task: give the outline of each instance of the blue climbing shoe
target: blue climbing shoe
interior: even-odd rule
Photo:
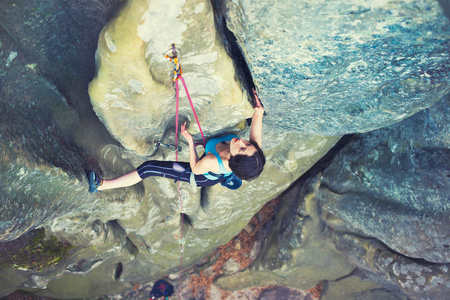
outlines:
[[[89,192],[94,193],[98,192],[97,188],[103,183],[103,181],[95,172],[91,170],[88,174],[89,188]]]

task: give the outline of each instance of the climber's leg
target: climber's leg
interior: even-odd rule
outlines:
[[[190,183],[191,171],[189,168],[189,163],[185,162],[159,161],[146,161],[135,170],[131,172],[114,179],[102,179],[91,170],[89,177],[90,187],[90,191],[93,192],[111,189],[131,186],[138,183],[144,179],[153,176],[166,178],[178,181]],[[210,186],[218,183],[221,180],[211,180],[202,175],[195,175],[196,184],[199,186]]]
[[[103,179],[103,183],[99,186],[97,188],[98,191],[117,188],[131,186],[138,183],[138,182],[142,181],[142,179],[139,175],[137,170],[135,170],[131,172],[114,179],[110,179],[110,180]]]
[[[151,176],[162,177],[185,182],[189,182],[190,174],[189,163],[184,162],[160,161],[155,160],[151,161],[147,161],[140,165],[137,169],[140,178],[144,179]]]

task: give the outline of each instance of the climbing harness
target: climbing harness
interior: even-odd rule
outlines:
[[[175,46],[173,43],[171,49],[168,50],[162,55],[174,63],[174,75],[173,82],[175,83],[176,95],[176,109],[175,124],[175,160],[178,161],[178,138],[179,116],[179,87],[178,80],[181,80],[182,83],[196,121],[203,140],[203,146],[205,146],[206,142],[201,126],[192,101],[184,79],[182,76],[182,68],[179,62],[178,58],[181,53]],[[180,265],[179,288],[178,296],[181,300],[181,283],[183,263],[183,254],[184,250],[185,240],[183,236],[184,210],[182,197],[181,192],[180,182],[177,181],[178,192],[180,201],[181,215],[181,231],[180,238],[176,237],[180,245]]]

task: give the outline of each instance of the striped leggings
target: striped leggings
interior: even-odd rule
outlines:
[[[168,178],[173,180],[177,180],[184,182],[190,183],[191,171],[189,163],[185,162],[161,161],[151,160],[153,161],[146,161],[136,169],[141,179],[144,179],[148,177],[153,176]],[[194,175],[197,186],[202,186],[202,187],[215,185],[221,181],[220,179],[214,180],[209,179],[202,175]]]

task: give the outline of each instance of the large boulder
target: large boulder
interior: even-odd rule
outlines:
[[[434,263],[450,263],[449,239],[450,223],[448,219],[450,184],[448,173],[450,166],[450,128],[448,120],[449,108],[449,101],[445,99],[434,106],[394,126],[355,137],[339,154],[323,174],[322,187],[319,191],[318,196],[327,212],[347,222],[352,231],[376,238],[403,255],[413,258],[421,259]]]
[[[0,228],[0,240],[7,241],[16,238],[27,231],[40,226],[90,201],[84,183],[85,178],[84,169],[98,167],[98,157],[85,146],[91,140],[97,140],[100,144],[111,141],[103,127],[92,111],[86,87],[95,72],[93,55],[95,51],[98,33],[104,25],[111,11],[119,6],[120,1],[81,1],[69,4],[56,1],[36,1],[24,3],[13,3],[2,1],[0,5],[0,100],[0,152],[0,195],[2,202]]]
[[[323,220],[338,233],[338,247],[355,263],[369,274],[373,273],[391,284],[398,284],[403,291],[413,298],[428,297],[442,297],[448,293],[450,286],[447,273],[450,260],[449,243],[450,222],[448,217],[450,185],[448,173],[450,166],[450,128],[448,120],[449,108],[449,99],[444,99],[432,107],[391,127],[354,137],[334,159],[330,166],[325,169],[315,196],[321,204]],[[372,261],[381,259],[377,252],[387,256],[391,262],[382,266]],[[356,237],[366,237],[367,242]],[[375,254],[375,258],[368,257]]]
[[[430,106],[449,92],[448,80],[450,59],[448,50],[450,38],[449,22],[438,2],[433,0],[421,1],[354,1],[300,1],[296,0],[268,1],[243,0],[239,1],[215,1],[228,29],[233,33],[264,99],[269,99],[268,108],[273,117],[267,121],[271,131],[296,130],[304,133],[322,135],[337,135],[358,132],[366,132],[393,124]],[[283,116],[288,111],[290,116]]]

